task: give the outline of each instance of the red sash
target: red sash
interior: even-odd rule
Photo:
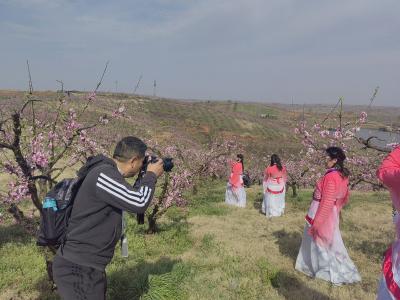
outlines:
[[[382,271],[385,278],[387,287],[396,299],[400,299],[400,289],[398,285],[394,279],[392,268],[392,246],[386,251],[382,269]]]
[[[274,191],[268,188],[267,187],[267,192],[274,194],[279,194],[284,192],[284,188],[283,186],[282,190],[278,191]]]

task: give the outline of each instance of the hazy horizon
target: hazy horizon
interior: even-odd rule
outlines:
[[[67,90],[92,90],[96,85],[106,62],[111,61],[101,90],[132,93],[140,76],[143,75],[137,94],[152,95],[154,79],[157,83],[156,96],[169,98],[201,100],[224,100],[294,104],[334,104],[341,95],[347,105],[367,105],[376,85],[380,87],[375,106],[400,106],[398,81],[400,70],[400,41],[397,37],[397,30],[400,26],[400,2],[395,0],[353,0],[323,1],[312,0],[305,2],[290,0],[205,0],[201,1],[187,0],[110,1],[78,0],[0,0],[0,29],[2,45],[0,49],[0,89],[27,90],[28,82],[25,60],[29,59],[34,88],[38,90],[57,90],[60,86],[56,80],[62,80]]]

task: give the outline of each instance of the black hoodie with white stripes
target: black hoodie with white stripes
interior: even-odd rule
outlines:
[[[61,254],[60,249],[57,254],[72,262],[80,265],[87,266],[103,271],[113,256],[115,247],[121,237],[122,219],[122,210],[137,213],[143,213],[149,205],[153,196],[157,179],[154,173],[148,172],[144,175],[139,185],[134,188],[125,180],[118,170],[114,161],[101,155],[90,160],[79,172],[80,175],[87,174],[76,196],[68,227],[66,241]]]

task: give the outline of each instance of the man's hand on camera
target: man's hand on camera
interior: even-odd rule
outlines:
[[[160,177],[163,173],[164,172],[163,167],[163,163],[162,159],[158,159],[158,161],[154,163],[149,163],[147,167],[147,172],[151,172],[155,173],[157,177]]]

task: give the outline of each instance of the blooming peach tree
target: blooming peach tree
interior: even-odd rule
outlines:
[[[352,121],[343,122],[342,109],[340,109],[338,115],[328,119],[328,117],[320,123],[314,122],[312,125],[303,119],[295,129],[295,133],[301,138],[303,149],[292,161],[288,166],[289,176],[293,178],[297,184],[300,178],[303,185],[308,186],[312,185],[317,177],[321,177],[324,166],[324,150],[330,146],[337,146],[343,149],[347,156],[346,167],[351,171],[350,182],[351,188],[358,188],[367,189],[372,187],[374,189],[382,187],[376,179],[375,173],[378,166],[387,152],[398,144],[389,144],[385,147],[378,146],[371,142],[377,137],[371,137],[364,139],[358,134],[362,126],[366,125],[368,114],[364,110],[360,113],[358,118]]]
[[[15,104],[15,100],[4,101],[0,104],[1,108],[0,125],[0,173],[8,175],[7,190],[0,191],[1,200],[3,204],[9,205],[9,211],[17,218],[22,214],[17,205],[24,199],[29,198],[37,209],[41,211],[43,197],[47,192],[60,178],[66,170],[84,162],[87,157],[96,154],[105,152],[101,145],[96,142],[95,138],[98,127],[107,125],[110,120],[120,117],[124,114],[125,108],[122,104],[107,115],[103,115],[98,120],[86,121],[86,112],[89,106],[96,102],[96,93],[90,93],[77,99],[72,99],[64,93],[58,93],[56,99],[38,99],[34,94],[28,94],[19,104]]]

